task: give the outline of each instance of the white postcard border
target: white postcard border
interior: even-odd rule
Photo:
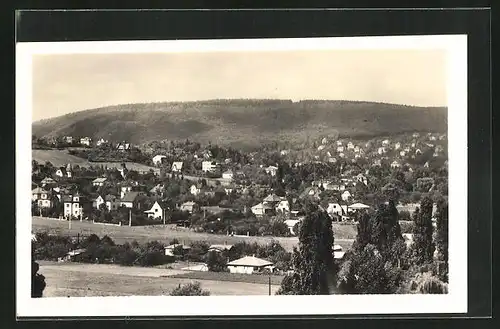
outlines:
[[[467,313],[467,57],[467,35],[438,35],[433,36],[402,36],[284,39],[208,40],[164,41],[74,42],[40,43],[17,43],[16,48],[16,299],[16,309],[18,317],[66,317],[123,316],[179,316],[200,315],[204,316],[233,315],[238,316],[273,315],[386,314],[440,313]],[[449,212],[450,218],[449,237],[449,293],[445,295],[341,295],[319,296],[250,296],[173,297],[169,296],[41,298],[30,298],[31,266],[31,223],[30,202],[31,178],[32,56],[45,54],[96,53],[208,52],[219,51],[285,51],[299,49],[303,50],[334,49],[446,49],[448,53],[448,100]]]

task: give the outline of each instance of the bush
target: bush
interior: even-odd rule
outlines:
[[[409,233],[413,233],[414,226],[414,222],[412,221],[400,221],[399,223],[401,228],[401,232],[402,234]]]
[[[201,284],[198,282],[192,282],[194,283],[189,283],[185,285],[180,286],[180,283],[178,287],[171,291],[170,296],[208,296],[210,295],[209,291],[203,290],[202,291]]]

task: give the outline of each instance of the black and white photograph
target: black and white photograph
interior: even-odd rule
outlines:
[[[221,315],[294,314],[298,303],[303,314],[357,314],[467,312],[467,147],[467,97],[466,36],[435,36],[353,37],[284,39],[18,43],[16,52],[17,114],[17,275],[18,313],[27,316]]]

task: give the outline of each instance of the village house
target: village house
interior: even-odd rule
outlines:
[[[369,209],[371,207],[362,203],[355,203],[351,205],[347,208],[348,213],[354,213],[363,210]]]
[[[334,259],[339,260],[343,259],[345,253],[340,245],[334,245],[333,248],[333,253]]]
[[[301,222],[301,219],[288,219],[283,222],[287,225],[287,227],[292,235],[296,235],[297,234],[294,230],[295,225],[300,222]]]
[[[83,248],[81,249],[71,250],[62,257],[58,257],[58,262],[64,262],[77,261],[79,257],[87,251],[87,250]]]
[[[394,149],[397,150],[401,148],[401,144],[402,143],[398,142],[394,145]]]
[[[422,154],[422,151],[420,149],[416,149],[415,152],[416,155],[418,155]]]
[[[319,151],[323,151],[321,150],[325,149],[325,145],[322,145],[318,146],[317,150]]]
[[[104,177],[100,177],[98,178],[97,178],[92,181],[92,185],[95,187],[100,187],[104,186],[104,185],[107,180],[108,179]]]
[[[173,162],[171,170],[173,172],[181,172],[183,167],[183,162]]]
[[[307,188],[300,194],[299,198],[303,199],[305,198],[309,198],[320,199],[321,189],[318,187],[313,186],[308,188]]]
[[[407,153],[403,150],[404,151],[400,151],[399,155],[400,153],[400,156],[404,157],[406,154]]]
[[[63,136],[63,141],[68,144],[72,144],[73,142],[73,137],[71,136],[65,136],[64,138]]]
[[[166,212],[168,208],[166,204],[160,201],[156,201],[150,209],[145,211],[146,215],[147,213],[148,218],[156,219],[162,221],[166,216]]]
[[[202,188],[201,184],[195,184],[191,185],[190,189],[190,193],[195,196],[200,194],[201,192],[201,186]]]
[[[348,150],[353,150],[354,148],[354,144],[352,142],[348,142],[347,147]]]
[[[142,200],[144,199],[143,194],[140,192],[134,191],[130,191],[123,196],[120,201],[120,206],[125,206],[123,207],[130,208],[141,209]]]
[[[251,274],[255,272],[262,272],[265,268],[273,272],[273,263],[269,261],[252,256],[246,256],[239,259],[227,263],[227,266],[230,272],[230,273],[234,273]]]
[[[33,190],[32,191],[32,199],[33,201],[37,201],[37,204],[39,208],[51,208],[53,204],[52,199],[52,191],[46,190],[39,187],[38,187]]]
[[[117,144],[116,149],[120,151],[126,151],[130,150],[131,146],[130,147],[130,143],[122,142]]]
[[[355,146],[354,148],[354,152],[356,153],[360,153],[361,149],[359,146]]]
[[[343,153],[339,153],[339,157],[342,158],[346,157],[345,156],[345,154]]]
[[[222,177],[223,179],[232,180],[234,176],[234,172],[232,170],[228,170],[223,173],[222,172]]]
[[[42,187],[47,187],[45,186],[49,187],[54,186],[58,183],[55,180],[50,177],[45,177],[47,178],[44,178],[41,182]]]
[[[68,171],[65,167],[61,167],[56,171],[55,175],[62,178],[64,177],[71,178],[72,176],[72,175],[71,171]]]
[[[104,197],[104,199],[105,203],[108,210],[109,211],[117,210],[120,205],[120,201],[115,195],[109,194]]]
[[[184,252],[190,251],[191,247],[186,245],[180,244],[172,244],[164,247],[165,255],[168,256],[175,256],[174,251],[176,249],[182,249],[183,253]]]
[[[368,185],[368,181],[366,176],[360,173],[361,174],[356,175],[354,178],[354,180],[361,183],[365,185]]]
[[[332,163],[336,163],[337,161],[338,160],[334,157],[330,157],[328,160],[328,162]]]
[[[347,213],[347,209],[344,210],[340,204],[336,203],[329,203],[327,208],[326,211],[331,217],[335,216],[340,217],[343,215],[344,215]]]
[[[344,143],[340,140],[336,141],[336,143],[337,146],[342,146],[343,144]]]
[[[84,138],[80,138],[80,143],[81,145],[90,146],[91,144],[91,138],[89,137],[82,137]]]
[[[328,144],[328,141],[326,137],[325,137],[321,140],[321,144],[325,145]]]
[[[104,198],[100,195],[93,201],[93,206],[94,208],[99,209],[99,207],[103,204],[105,204],[105,202]]]
[[[389,146],[390,142],[388,139],[382,141],[382,146]]]
[[[156,166],[160,166],[163,162],[166,157],[165,155],[155,155],[152,159],[153,164]]]
[[[203,161],[202,164],[202,171],[205,172],[213,172],[218,170],[220,165],[215,161]]]
[[[290,154],[289,153],[289,151],[287,150],[281,150],[280,155],[283,156]]]
[[[344,152],[344,147],[342,146],[338,146],[337,148],[337,152],[342,153],[340,152]]]
[[[288,200],[281,200],[276,206],[276,211],[284,213],[286,213],[290,211],[290,207],[289,202]]]
[[[273,206],[269,204],[265,203],[260,203],[256,205],[251,207],[251,212],[257,217],[261,217],[265,215],[273,215],[275,210]]]
[[[64,210],[64,217],[68,219],[72,217],[81,218],[83,217],[85,213],[89,212],[91,204],[86,198],[76,193],[75,195],[71,195],[63,196]]]
[[[347,189],[346,191],[344,191],[341,195],[342,200],[347,202],[349,199],[350,197],[351,199],[352,195]]]
[[[274,177],[274,175],[275,177],[278,170],[278,167],[274,166],[270,166],[266,168],[265,167],[265,172],[270,175]]]
[[[159,183],[159,184],[156,185],[149,190],[149,194],[152,196],[161,196],[163,191],[164,191],[164,185]]]
[[[419,138],[420,136],[420,134],[418,133],[413,133],[412,137],[415,138]]]
[[[120,187],[120,198],[123,199],[126,194],[132,191],[132,186],[129,184],[126,183],[121,186]]]
[[[103,139],[104,138],[100,138],[96,143],[97,147],[98,146],[104,145],[108,143],[108,141]]]
[[[179,209],[182,211],[186,211],[192,214],[193,213],[200,209],[199,208],[198,204],[192,201],[189,201],[182,204],[181,205]]]
[[[386,154],[386,150],[385,147],[379,147],[377,153],[380,155],[384,154],[385,152]]]
[[[390,168],[400,168],[401,166],[401,164],[397,161],[396,160],[392,162],[390,166],[392,167]]]

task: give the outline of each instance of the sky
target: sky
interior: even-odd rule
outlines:
[[[446,81],[446,53],[442,50],[331,50],[309,51],[180,53],[119,54],[81,54],[35,55],[33,59],[33,121],[58,116],[77,111],[118,104],[234,98],[285,99],[299,100],[304,99],[321,99],[371,101],[421,106],[447,106]]]

